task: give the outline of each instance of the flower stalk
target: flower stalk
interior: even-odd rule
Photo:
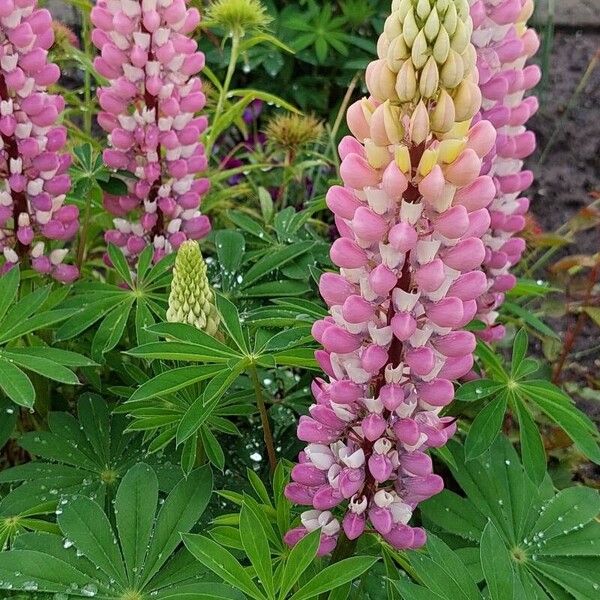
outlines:
[[[105,165],[117,171],[129,171],[135,179],[127,178],[127,193],[121,196],[105,194],[104,205],[115,217],[114,228],[105,234],[105,240],[118,246],[133,263],[148,244],[153,245],[155,262],[179,247],[186,239],[199,240],[210,232],[210,221],[200,211],[201,198],[209,189],[209,180],[196,176],[207,168],[204,146],[199,141],[208,124],[206,117],[197,115],[207,102],[197,73],[204,67],[204,56],[191,36],[201,20],[196,8],[187,8],[186,0],[120,0],[116,2],[99,1],[90,13],[93,26],[92,41],[102,54],[93,62],[98,72],[109,80],[109,86],[97,90],[101,110],[98,116],[99,125],[108,133],[109,147],[103,154]]]
[[[321,531],[320,555],[335,549],[341,530],[349,541],[374,530],[396,549],[417,549],[427,541],[424,529],[409,524],[416,505],[442,490],[444,480],[434,473],[427,449],[443,446],[456,430],[455,420],[440,413],[454,398],[453,382],[472,370],[475,335],[463,329],[477,313],[477,299],[489,286],[483,267],[485,248],[482,238],[490,226],[489,204],[496,194],[492,177],[481,173],[484,159],[495,145],[496,131],[488,121],[475,118],[481,106],[475,48],[470,41],[473,26],[467,0],[395,0],[377,45],[378,58],[367,67],[366,78],[370,96],[350,105],[346,118],[352,134],[339,144],[343,185],[331,187],[326,198],[341,236],[332,245],[330,255],[340,272],[323,274],[319,287],[331,314],[313,325],[313,336],[323,347],[315,355],[326,376],[312,382],[314,403],[298,423],[298,438],[307,443],[285,492],[291,502],[311,507],[301,515],[301,525],[287,533],[286,542],[292,545],[315,528]]]
[[[65,283],[74,281],[79,275],[77,267],[64,263],[68,252],[55,244],[73,238],[79,228],[77,207],[64,203],[71,184],[68,172],[72,157],[61,152],[66,142],[66,128],[55,125],[66,104],[61,96],[48,93],[48,87],[57,82],[60,76],[60,69],[48,60],[48,51],[54,41],[51,15],[47,10],[38,8],[35,0],[24,0],[18,3],[3,2],[0,8],[0,175],[0,250],[3,256],[0,273],[4,273],[19,263],[28,264],[36,271]]]

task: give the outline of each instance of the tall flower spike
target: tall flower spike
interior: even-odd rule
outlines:
[[[473,39],[477,52],[478,68],[483,98],[481,118],[492,122],[498,133],[495,148],[485,159],[483,172],[493,177],[497,193],[490,207],[491,227],[483,239],[486,246],[485,270],[489,280],[489,289],[478,301],[478,318],[489,326],[479,335],[487,341],[496,341],[504,336],[504,326],[495,323],[499,306],[503,303],[505,293],[515,285],[516,279],[508,270],[519,261],[525,247],[524,240],[513,236],[524,228],[529,199],[520,195],[532,184],[533,174],[523,168],[523,160],[535,150],[535,134],[525,128],[525,124],[538,108],[537,98],[530,96],[525,98],[524,94],[538,83],[541,70],[535,65],[525,66],[526,61],[538,50],[539,41],[533,29],[527,28],[526,24],[533,11],[533,0],[476,0],[471,3],[471,13],[475,26]]]
[[[377,49],[379,58],[367,68],[367,81],[371,96],[348,107],[347,120],[354,137],[344,137],[339,146],[343,186],[332,186],[325,197],[341,236],[331,246],[331,260],[340,268],[339,273],[325,273],[320,280],[320,293],[329,307],[329,316],[313,324],[313,336],[323,347],[315,355],[326,376],[313,381],[314,403],[299,423],[297,436],[306,443],[285,493],[292,502],[311,507],[301,515],[301,525],[286,534],[286,543],[293,545],[311,530],[321,529],[321,555],[334,549],[341,528],[349,539],[357,539],[368,526],[396,548],[418,548],[426,542],[425,530],[408,525],[416,505],[443,489],[443,479],[434,473],[427,449],[444,445],[455,430],[454,418],[440,416],[441,410],[454,399],[453,381],[471,371],[476,337],[463,329],[477,312],[477,298],[488,288],[482,265],[486,254],[482,238],[491,223],[487,207],[496,192],[491,176],[481,174],[483,159],[495,145],[495,129],[486,120],[470,123],[481,107],[474,50],[469,41],[472,25],[467,0],[395,0]]]
[[[205,332],[213,336],[217,331],[220,319],[216,309],[214,295],[207,278],[207,269],[197,242],[189,239],[180,246],[176,256],[171,289],[169,297],[169,305],[166,317],[169,322],[188,323]]]
[[[198,140],[208,124],[205,116],[195,116],[206,105],[201,82],[196,75],[204,66],[204,54],[197,51],[197,44],[190,36],[201,19],[196,8],[186,8],[186,0],[99,0],[90,15],[94,26],[92,40],[101,53],[94,63],[98,72],[109,80],[109,85],[97,91],[101,110],[97,121],[109,135],[109,148],[103,153],[107,167],[130,171],[137,179],[128,184],[128,194],[124,196],[105,195],[104,201],[107,210],[116,216],[113,229],[105,233],[106,241],[118,245],[133,263],[148,243],[153,244],[155,261],[177,248],[187,239],[199,239],[207,235],[210,229],[210,222],[199,210],[201,198],[208,190],[209,181],[195,176],[208,167],[204,147]]]
[[[66,143],[66,129],[55,124],[65,105],[62,96],[48,94],[47,88],[59,80],[60,72],[56,65],[48,62],[47,54],[54,41],[51,15],[46,9],[38,9],[36,0],[3,0],[0,4],[0,250],[2,254],[0,273],[4,273],[18,263],[27,260],[38,273],[47,274],[62,282],[70,282],[78,277],[78,269],[74,266],[63,263],[68,251],[56,247],[56,242],[72,239],[78,231],[78,208],[64,203],[71,184],[68,171],[71,159],[69,155],[60,153]]]

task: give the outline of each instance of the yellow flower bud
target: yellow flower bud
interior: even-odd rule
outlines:
[[[406,174],[410,174],[412,168],[411,164],[411,160],[410,153],[407,146],[403,145],[395,146],[394,159],[395,163],[402,172]]]
[[[387,136],[391,144],[398,144],[403,138],[404,134],[399,107],[394,106],[387,100],[384,105],[384,125]]]
[[[429,0],[417,0],[416,12],[421,20],[425,20],[428,16],[432,10],[430,5]]]
[[[437,163],[437,151],[430,149],[426,149],[423,153],[417,169],[420,175],[425,176],[429,174],[433,168]]]
[[[427,61],[430,52],[423,28],[418,34],[412,46],[411,57],[413,64],[417,70],[421,69]]]
[[[412,47],[413,44],[419,32],[419,28],[417,24],[415,19],[414,14],[412,6],[407,13],[404,19],[403,24],[403,32],[402,34],[408,47]]]
[[[452,139],[445,139],[441,141],[438,147],[438,156],[441,163],[449,164],[453,162],[464,148],[466,144],[464,138],[454,138]]]
[[[401,102],[409,102],[413,100],[417,91],[417,81],[414,67],[411,61],[407,60],[402,66],[396,77],[396,81],[395,90]]]
[[[445,13],[448,8],[449,4],[451,0],[437,0],[436,4],[436,8],[439,14],[441,15],[445,14]]]
[[[443,25],[446,30],[451,37],[454,33],[458,19],[455,3],[450,3],[444,17]]]
[[[436,38],[440,30],[440,21],[437,10],[432,10],[427,19],[424,28],[425,36],[429,42],[433,42]]]
[[[433,55],[437,63],[441,65],[447,60],[449,54],[450,48],[450,39],[448,33],[442,25],[439,30],[438,34],[433,47]]]
[[[397,9],[399,18],[402,22],[410,10],[412,10],[412,4],[411,0],[400,0],[398,4],[398,8]]]
[[[440,74],[442,85],[447,88],[452,89],[460,84],[464,77],[464,68],[461,56],[450,48],[448,58],[441,69]]]
[[[412,142],[418,145],[426,140],[430,132],[429,113],[422,99],[417,105],[413,113],[410,118],[409,131],[409,136]]]
[[[419,83],[419,90],[422,97],[427,98],[432,98],[437,92],[439,85],[439,73],[437,63],[433,57],[429,57],[426,64],[421,73]]]
[[[400,70],[403,64],[410,56],[410,51],[407,47],[402,36],[399,36],[392,41],[389,46],[387,52],[387,63],[389,68],[396,73]]]
[[[384,26],[384,32],[388,39],[392,40],[398,36],[402,35],[403,28],[399,18],[398,17],[398,13],[392,12],[385,21]]]
[[[470,34],[469,30],[465,25],[463,21],[459,20],[458,19],[456,29],[451,39],[451,48],[459,54],[462,54],[470,43]]]
[[[468,0],[454,0],[459,18],[464,21],[468,19],[470,15],[470,8]]]
[[[366,157],[370,165],[374,168],[379,169],[390,163],[390,154],[386,146],[377,146],[372,140],[368,139],[365,142],[365,147]]]
[[[439,95],[436,105],[432,113],[431,120],[431,126],[433,131],[437,132],[444,133],[450,130],[454,124],[455,118],[455,112],[454,101],[447,91],[442,88]]]
[[[479,109],[481,105],[481,93],[478,86],[472,81],[467,79],[462,82],[458,87],[454,95],[454,101],[457,121],[464,121],[473,117]]]

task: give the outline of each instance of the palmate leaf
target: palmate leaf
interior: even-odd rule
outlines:
[[[19,438],[19,444],[38,460],[0,472],[0,483],[23,483],[7,496],[4,502],[17,493],[24,497],[30,496],[35,504],[40,485],[46,489],[45,500],[49,502],[53,510],[73,494],[80,494],[95,498],[101,504],[113,498],[116,486],[129,467],[142,457],[139,436],[125,433],[126,419],[122,416],[110,416],[107,404],[101,397],[91,394],[83,394],[78,401],[78,420],[68,413],[58,412],[50,413],[48,420],[49,431],[28,432]]]
[[[511,365],[506,367],[499,356],[485,343],[479,341],[476,352],[486,378],[468,382],[458,387],[456,399],[467,402],[487,399],[487,403],[477,415],[469,431],[466,446],[468,458],[476,457],[489,448],[499,431],[505,411],[510,408],[519,422],[521,449],[525,459],[525,468],[532,481],[540,483],[545,470],[546,458],[542,442],[533,419],[535,414],[541,411],[565,431],[583,454],[600,465],[600,451],[597,428],[591,420],[575,406],[570,397],[558,387],[549,381],[531,378],[538,369],[538,362],[527,357],[528,337],[524,329],[517,333],[514,340]]]
[[[548,476],[540,486],[532,484],[509,441],[501,435],[487,452],[477,460],[466,461],[464,450],[459,444],[451,443],[450,448],[458,467],[451,472],[467,496],[462,498],[450,491],[446,491],[422,504],[425,522],[464,540],[467,545],[478,539],[482,540],[482,556],[486,548],[493,547],[496,553],[494,562],[482,564],[485,572],[495,590],[507,576],[509,563],[515,575],[515,590],[524,589],[526,598],[559,599],[570,597],[593,599],[597,597],[596,585],[600,587],[600,524],[594,520],[600,510],[600,498],[597,491],[582,487],[572,487],[555,493]],[[457,506],[463,519],[462,523],[456,520]],[[510,563],[500,553],[501,546]],[[572,578],[575,572],[580,573],[576,579]]]
[[[208,467],[197,469],[173,488],[156,515],[159,498],[155,475],[148,465],[140,463],[132,467],[120,482],[114,513],[105,513],[98,504],[86,497],[79,496],[68,501],[58,519],[62,536],[46,534],[23,534],[13,550],[0,554],[0,589],[8,589],[66,594],[70,597],[96,597],[108,600],[122,599],[126,589],[131,597],[188,598],[208,598],[210,586],[198,583],[199,568],[181,546],[180,534],[189,531],[204,511],[212,490],[212,477]],[[216,598],[238,598],[225,587],[217,586]],[[116,518],[116,529],[111,519]]]

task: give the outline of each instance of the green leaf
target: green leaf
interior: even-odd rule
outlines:
[[[310,533],[300,540],[292,549],[289,554],[285,563],[280,586],[279,600],[284,600],[289,592],[314,559],[320,542],[320,530],[315,530]]]
[[[469,381],[459,386],[455,395],[455,399],[465,402],[477,401],[494,395],[504,388],[503,384],[487,379],[477,379],[479,380]]]
[[[38,313],[20,323],[17,323],[10,328],[0,334],[0,344],[26,335],[34,331],[47,328],[59,322],[64,320],[73,315],[76,310],[72,309],[57,309]]]
[[[125,570],[112,527],[105,514],[97,503],[83,496],[78,496],[69,502],[58,517],[59,524],[64,535],[71,540],[81,553],[104,572],[107,576],[113,578],[122,584],[126,583]]]
[[[128,402],[132,402],[141,400],[145,400],[159,396],[166,396],[178,390],[189,386],[212,377],[223,369],[222,365],[208,365],[204,366],[187,366],[169,370],[161,373],[152,379],[139,386],[129,399]]]
[[[274,598],[275,591],[273,580],[273,573],[271,563],[271,556],[267,537],[261,521],[247,503],[243,503],[240,514],[240,530],[241,540],[245,551],[255,571],[269,598]]]
[[[0,448],[4,447],[5,443],[9,440],[12,435],[17,419],[18,411],[13,408],[9,400],[0,398],[0,414],[4,415],[0,421]],[[0,476],[5,475],[7,471],[5,470]]]
[[[600,449],[596,440],[592,434],[587,430],[587,422],[581,418],[584,416],[575,407],[554,401],[547,396],[547,392],[536,385],[528,384],[523,383],[520,387],[524,394],[539,406],[540,409],[552,420],[556,423],[568,434],[580,451],[597,464],[600,464]]]
[[[127,354],[137,357],[151,360],[156,359],[179,361],[221,363],[226,362],[237,355],[232,352],[226,354],[219,350],[217,344],[213,347],[207,346],[201,346],[195,343],[161,341],[144,344],[127,352]]]
[[[520,318],[523,322],[544,335],[558,339],[560,339],[556,332],[530,311],[519,305],[509,301],[505,301],[503,305],[503,309]]]
[[[25,369],[39,374],[49,379],[71,385],[79,385],[79,380],[73,371],[51,360],[33,355],[29,355],[28,351],[22,354],[3,350],[1,356],[5,359]]]
[[[243,235],[237,231],[233,230],[221,230],[216,232],[215,237],[215,242],[220,268],[225,272],[233,274],[240,268],[245,250],[245,239]]]
[[[2,589],[24,590],[31,594],[31,585],[32,581],[39,589],[52,593],[70,593],[74,584],[80,589],[90,583],[90,576],[83,573],[66,562],[46,553],[33,550],[12,550],[2,554],[2,560],[0,560],[0,579],[3,583]]]
[[[405,580],[394,580],[392,583],[405,600],[448,600],[448,597],[440,595],[428,589],[409,582]]]
[[[469,430],[465,444],[465,453],[468,460],[478,457],[486,451],[494,441],[500,431],[507,408],[507,395],[503,394],[502,396],[490,402],[477,416],[474,420]]]
[[[217,308],[222,318],[222,323],[241,352],[248,353],[248,345],[241,326],[241,323],[238,311],[234,304],[226,298],[220,294],[216,294],[216,302]]]
[[[378,559],[378,557],[368,556],[355,556],[343,560],[334,564],[330,565],[321,571],[316,575],[298,591],[292,595],[291,600],[307,600],[316,596],[324,592],[327,592],[357,578],[369,569]]]
[[[95,362],[83,355],[78,353],[61,349],[44,346],[31,346],[24,348],[18,348],[10,347],[11,354],[17,354],[23,356],[33,356],[43,358],[68,367],[83,367],[98,366]]]
[[[488,374],[498,381],[505,382],[509,379],[501,361],[492,349],[488,345],[481,341],[478,341],[476,349],[476,354],[482,361]]]
[[[110,351],[117,345],[124,333],[134,301],[134,298],[128,298],[122,302],[106,316],[98,328],[92,342],[91,351],[91,356],[97,361],[101,361],[104,353]]]
[[[483,572],[487,583],[489,596],[490,600],[509,600],[513,598],[514,580],[515,575],[513,570],[511,558],[501,537],[491,521],[488,521],[482,536],[480,546],[480,555]]]
[[[112,244],[108,244],[108,255],[114,268],[125,282],[132,288],[134,287],[130,269],[128,262],[120,248]]]
[[[20,272],[18,267],[14,267],[2,276],[2,282],[3,292],[0,296],[0,322],[1,324],[8,309],[16,298],[19,287],[20,277]]]
[[[151,538],[156,506],[158,499],[158,482],[154,471],[147,465],[141,463],[134,466],[125,474],[118,488],[115,500],[115,510],[117,529],[130,584],[135,587],[141,575],[147,549]]]
[[[12,400],[17,404],[30,408],[33,406],[35,399],[35,389],[26,374],[12,363],[7,360],[0,354],[0,389]]]
[[[275,251],[271,251],[263,257],[248,270],[244,276],[244,280],[242,286],[243,290],[261,278],[308,251],[314,247],[315,242],[311,241],[304,241],[295,243]]]
[[[213,485],[213,480],[210,466],[205,465],[189,473],[188,477],[183,479],[175,486],[166,499],[158,515],[144,567],[144,583],[148,582],[160,569],[181,541],[181,534],[185,534],[195,525],[205,509],[212,493]]]
[[[201,437],[203,446],[206,452],[207,457],[211,464],[215,465],[219,470],[223,470],[225,463],[225,458],[224,453],[216,437],[207,426],[203,426],[200,430]]]
[[[422,504],[425,515],[436,525],[455,535],[474,542],[479,542],[481,532],[485,525],[485,519],[475,510],[471,501],[448,490],[444,490]]]
[[[521,452],[524,467],[529,477],[536,485],[540,485],[544,478],[546,470],[546,456],[542,439],[537,426],[530,414],[528,408],[517,399],[514,404],[519,424],[519,429]]]
[[[517,373],[522,362],[525,357],[529,343],[527,333],[525,329],[520,329],[516,335],[513,343],[511,367],[511,374],[514,378],[516,373]]]
[[[209,538],[198,534],[188,534],[183,536],[184,543],[189,551],[206,567],[212,571],[228,584],[240,590],[255,600],[264,600],[265,597],[241,565],[231,553]]]

